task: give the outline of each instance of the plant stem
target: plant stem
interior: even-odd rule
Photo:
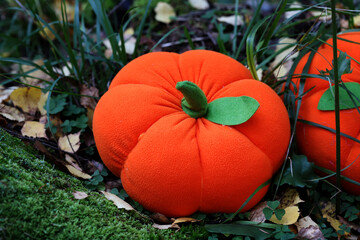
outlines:
[[[204,93],[195,83],[188,81],[181,81],[176,84],[176,89],[180,91],[183,95],[184,97],[181,102],[182,109],[191,117],[194,118],[198,118],[204,116],[207,112],[208,107],[206,95]]]
[[[333,66],[334,74],[335,96],[335,111],[336,133],[336,184],[337,188],[341,189],[341,174],[340,170],[341,170],[340,139],[340,125],[339,102],[339,81],[338,76],[337,41],[337,35],[336,12],[335,8],[336,2],[336,0],[331,0],[331,9],[332,23],[333,45]],[[340,198],[339,193],[336,197],[336,214],[338,215],[340,211]]]

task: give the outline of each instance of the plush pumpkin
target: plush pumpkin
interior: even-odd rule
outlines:
[[[94,136],[99,153],[106,166],[117,176],[121,177],[123,187],[130,196],[150,211],[159,212],[168,216],[186,216],[198,211],[208,213],[221,212],[234,213],[258,187],[271,178],[283,162],[290,136],[290,126],[287,112],[281,100],[269,86],[253,79],[248,69],[235,60],[223,54],[205,50],[192,50],[182,54],[159,52],[146,54],[132,61],[119,71],[107,91],[100,100],[95,110],[93,121]],[[225,117],[224,124],[210,121],[213,115],[217,118],[224,117],[211,108],[212,103],[241,98],[242,96],[258,103],[256,112],[245,122],[240,124],[230,124],[235,114]],[[257,193],[243,210],[248,210],[262,199],[268,189],[267,185]],[[225,106],[218,111],[235,109],[235,105]]]
[[[298,122],[296,132],[298,145],[301,152],[318,165],[336,172],[336,141],[335,134],[327,130],[302,122]],[[328,102],[328,106],[334,106],[333,98],[329,86],[329,82],[323,79],[317,78],[307,78],[305,82],[305,87],[304,92],[311,90],[303,96],[299,115],[299,119],[313,122],[330,128],[335,129],[335,111],[331,108],[321,107],[326,101],[333,100]],[[351,165],[351,166],[342,172],[343,175],[360,183],[360,143],[345,137],[341,137],[341,169]],[[345,105],[349,105],[350,107],[344,107],[340,112],[340,131],[356,139],[360,140],[360,114],[351,100],[346,98],[348,96],[343,88],[339,88],[343,92],[341,100]],[[308,73],[313,74],[319,74],[327,69],[332,69],[331,64],[333,60],[333,51],[331,45],[323,44],[314,56]],[[342,75],[341,80],[347,87],[351,87],[350,91],[358,92],[357,96],[359,99],[360,87],[360,65],[351,59],[350,67],[353,72]],[[358,61],[360,61],[360,45],[342,40],[338,40],[337,44],[339,50],[346,53]],[[355,33],[350,33],[340,34],[338,38],[360,43],[360,32]],[[343,180],[343,188],[352,194],[360,195],[360,187]],[[295,71],[300,75],[308,58],[308,53],[299,63]],[[332,45],[332,38],[326,42]],[[297,78],[295,82],[299,87],[299,81]],[[326,91],[328,98],[324,95]]]

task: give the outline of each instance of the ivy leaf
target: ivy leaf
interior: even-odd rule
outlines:
[[[277,184],[282,185],[287,184],[291,186],[300,187],[311,187],[316,185],[319,181],[312,181],[318,177],[314,172],[315,166],[314,168],[314,163],[308,161],[307,157],[303,155],[299,155],[293,154],[292,161],[289,161],[282,177],[280,183],[279,183],[280,173],[276,176],[274,182]]]
[[[237,125],[245,122],[251,118],[258,109],[260,105],[256,99],[246,96],[241,96],[239,97],[226,97],[217,99],[213,101],[208,104],[208,111],[205,118],[212,122],[224,125]]]
[[[355,108],[360,106],[360,84],[358,83],[352,82],[348,82],[341,85],[340,84],[339,93],[339,101],[340,99],[339,106],[340,110]],[[327,90],[326,90],[320,99],[318,105],[318,110],[327,111],[331,111],[335,110],[334,86],[332,86]]]

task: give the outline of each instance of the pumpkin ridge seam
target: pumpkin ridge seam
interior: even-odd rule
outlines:
[[[197,146],[199,159],[201,171],[200,188],[200,199],[198,209],[199,212],[202,207],[203,203],[203,195],[204,177],[204,171],[202,161],[201,153],[199,144],[198,137],[199,126],[198,126],[200,119],[197,119],[195,122],[195,138]]]

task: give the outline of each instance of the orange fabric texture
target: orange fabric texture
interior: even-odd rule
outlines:
[[[297,126],[297,141],[300,151],[306,155],[309,159],[318,165],[333,171],[336,171],[336,147],[335,134],[323,129],[303,123],[299,122]],[[335,129],[335,111],[321,111],[317,109],[318,103],[322,95],[329,87],[329,82],[318,78],[307,78],[305,82],[305,87],[304,92],[314,86],[316,87],[303,97],[299,114],[299,118],[320,124]],[[341,137],[341,169],[353,163],[349,168],[342,172],[343,175],[360,183],[360,144],[345,137]],[[356,108],[340,111],[340,131],[360,140],[360,115]],[[323,44],[315,55],[311,63],[309,71],[310,74],[319,74],[319,70],[331,69],[330,63],[333,61],[333,51],[331,45]],[[360,45],[355,43],[350,43],[340,39],[337,43],[339,50],[345,52],[357,61],[360,61]],[[352,73],[344,74],[341,80],[344,82],[355,82],[360,83],[360,65],[351,59],[351,65]],[[360,195],[360,186],[344,181],[342,183],[345,190],[356,195]],[[337,36],[341,38],[360,43],[360,32],[355,33],[346,33]],[[296,69],[296,73],[301,74],[303,68],[310,54],[306,54],[300,62]],[[295,82],[298,87],[300,82],[297,78]],[[326,42],[332,45],[332,38]]]
[[[102,96],[95,110],[93,122],[93,128],[96,144],[101,157],[108,168],[117,176],[121,177],[124,188],[131,197],[152,212],[159,212],[171,217],[186,216],[198,211],[207,213],[224,212],[228,213],[235,212],[255,190],[259,186],[270,179],[283,162],[290,136],[290,126],[287,112],[281,100],[269,86],[253,79],[248,69],[232,58],[212,51],[202,50],[193,50],[180,54],[164,52],[150,53],[133,60],[116,75],[107,93]],[[222,97],[251,96],[260,103],[260,107],[247,122],[234,126],[225,126],[211,122],[204,118],[192,118],[183,111],[181,105],[182,93],[175,88],[176,83],[187,80],[193,82],[203,90],[209,102]],[[257,193],[242,211],[248,210],[261,200],[266,193],[268,185]]]

